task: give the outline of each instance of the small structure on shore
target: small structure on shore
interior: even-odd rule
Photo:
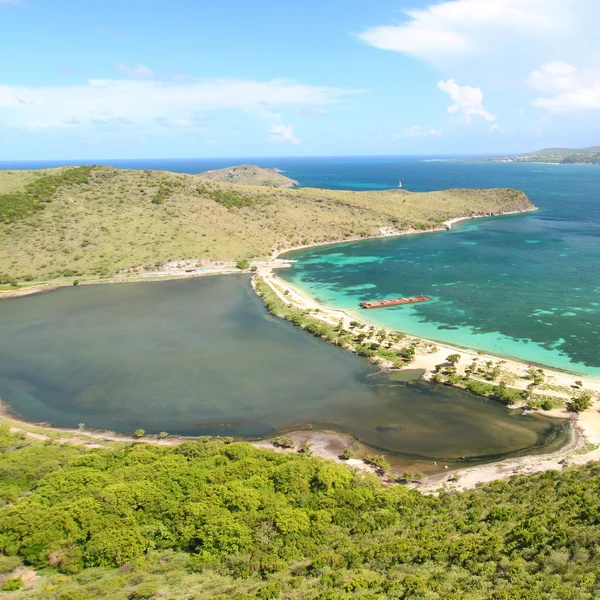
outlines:
[[[365,302],[361,302],[360,305],[362,308],[369,309],[376,308],[399,305],[416,303],[430,300],[431,298],[427,296],[421,295],[422,296],[406,297],[401,297],[389,299]]]

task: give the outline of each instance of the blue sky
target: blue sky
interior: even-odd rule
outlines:
[[[0,0],[0,55],[0,160],[126,158],[380,154],[504,154],[551,146],[600,145],[600,39],[595,29],[600,17],[598,0],[377,0],[306,0],[299,2],[224,0],[217,2],[174,0],[166,4],[134,0],[83,2],[79,0]]]

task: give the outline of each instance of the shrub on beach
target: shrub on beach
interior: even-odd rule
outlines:
[[[587,391],[582,391],[577,395],[570,399],[566,404],[567,410],[578,413],[586,410],[590,408],[592,404],[593,400],[593,396],[591,392]]]

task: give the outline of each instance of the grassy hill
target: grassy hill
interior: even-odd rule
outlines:
[[[473,190],[454,190],[425,193],[413,193],[401,190],[369,192],[336,191],[317,189],[285,189],[234,184],[210,180],[203,176],[144,170],[125,170],[106,167],[77,167],[31,171],[0,171],[0,273],[22,280],[44,280],[64,276],[110,275],[122,269],[138,265],[152,265],[174,259],[221,260],[265,258],[274,250],[298,245],[376,235],[381,227],[405,229],[426,229],[454,217],[529,209],[533,206],[523,192],[507,189]]]
[[[244,164],[246,165],[234,166],[216,170],[205,171],[200,175],[214,180],[247,185],[255,185],[271,187],[289,188],[299,184],[297,181],[282,175],[280,169],[268,168],[262,168],[254,165]]]

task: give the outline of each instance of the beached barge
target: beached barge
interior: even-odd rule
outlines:
[[[368,309],[415,303],[427,301],[432,298],[422,295],[421,296],[407,297],[401,297],[389,299],[375,301],[365,302],[361,302],[360,305],[363,308]]]

